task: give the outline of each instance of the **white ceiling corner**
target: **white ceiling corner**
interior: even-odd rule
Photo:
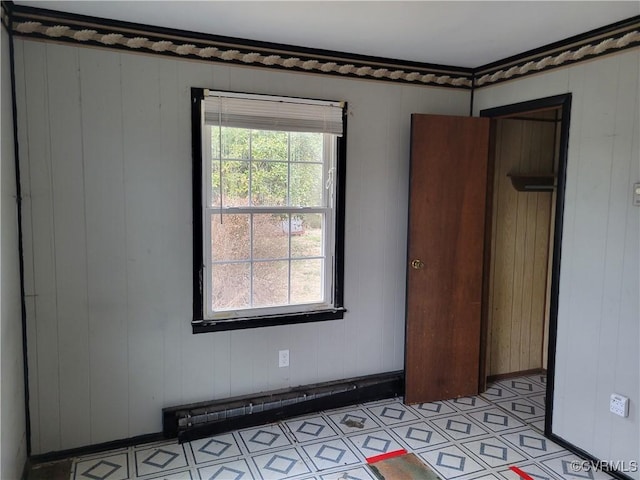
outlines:
[[[15,4],[203,33],[397,59],[464,67],[477,67],[640,14],[640,2],[636,1],[314,1],[118,1],[94,0],[90,1],[18,0]]]

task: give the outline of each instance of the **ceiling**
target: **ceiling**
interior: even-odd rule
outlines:
[[[463,67],[477,67],[640,14],[640,1],[332,1],[59,1],[51,0],[27,1],[17,0],[15,4],[204,33],[398,59]]]

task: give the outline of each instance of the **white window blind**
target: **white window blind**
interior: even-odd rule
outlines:
[[[313,101],[283,97],[271,97],[267,99],[262,96],[255,95],[239,96],[223,92],[208,91],[208,95],[204,98],[204,124],[249,129],[325,133],[342,136],[343,130],[342,118],[343,112],[343,105],[335,102]]]

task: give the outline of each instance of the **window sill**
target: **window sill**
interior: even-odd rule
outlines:
[[[309,312],[299,313],[284,315],[274,315],[224,320],[196,320],[192,321],[192,333],[196,334],[210,332],[235,330],[293,324],[342,319],[346,310],[340,306],[339,308]]]

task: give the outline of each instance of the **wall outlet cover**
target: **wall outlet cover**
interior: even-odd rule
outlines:
[[[280,350],[279,353],[279,367],[281,368],[290,366],[289,365],[289,350]]]
[[[629,402],[628,398],[619,394],[613,393],[610,398],[610,412],[622,417],[628,417]]]

